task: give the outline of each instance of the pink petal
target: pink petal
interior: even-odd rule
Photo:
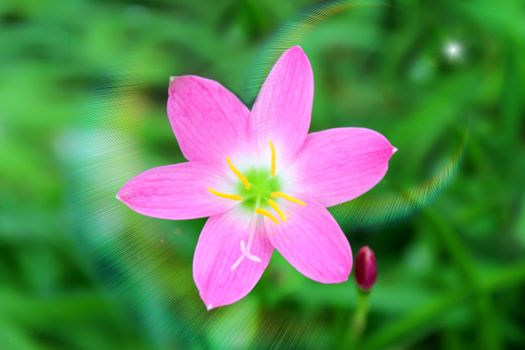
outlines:
[[[274,143],[278,158],[277,167],[292,157],[302,146],[308,132],[311,118],[314,86],[312,68],[306,55],[299,46],[295,46],[283,53],[272,69],[261,89],[251,112],[251,130],[257,139],[259,150],[266,153],[269,148],[269,140]]]
[[[218,197],[208,191],[209,187],[221,192],[226,186],[222,183],[224,176],[218,169],[203,162],[188,162],[178,164],[159,167],[148,170],[135,177],[125,184],[116,197],[133,210],[141,214],[153,217],[165,219],[182,220],[209,216],[225,212],[240,202]]]
[[[337,128],[310,134],[291,168],[297,176],[297,191],[319,200],[325,206],[332,206],[356,198],[369,190],[383,178],[388,168],[388,161],[396,150],[384,136],[375,131],[363,128]]]
[[[245,140],[248,127],[249,110],[235,95],[217,82],[196,76],[181,76],[173,79],[170,84],[167,109],[169,118],[180,147],[185,157],[189,160],[217,160],[222,161]]]
[[[304,207],[296,204],[283,204],[287,221],[277,224],[265,218],[265,229],[272,244],[297,270],[310,279],[323,283],[339,283],[347,280],[352,268],[352,254],[349,243],[343,232],[335,220],[325,208],[314,200],[309,200],[305,198],[300,198],[308,204]]]
[[[242,208],[237,208],[231,211],[212,217],[207,221],[199,238],[194,257],[193,268],[194,279],[202,299],[208,309],[230,304],[239,300],[248,294],[256,284],[269,263],[273,250],[271,245],[262,230],[262,225],[257,225],[255,218],[251,214],[241,213]],[[261,261],[254,261],[247,258],[242,258],[241,241],[249,245],[250,237],[252,234],[252,240],[250,253]]]

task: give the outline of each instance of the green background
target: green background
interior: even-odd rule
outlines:
[[[0,2],[0,349],[214,349],[279,348],[318,349],[342,347],[350,332],[358,296],[353,280],[339,285],[321,285],[304,278],[275,253],[261,281],[250,295],[235,305],[206,312],[190,275],[193,251],[204,220],[177,222],[142,217],[126,208],[113,197],[126,180],[148,168],[183,161],[166,116],[167,87],[170,75],[196,74],[219,81],[250,103],[267,66],[260,62],[274,57],[291,43],[301,45],[311,59],[315,76],[315,97],[312,130],[343,126],[364,126],[380,131],[399,149],[383,182],[362,198],[406,191],[436,175],[456,152],[467,129],[469,136],[458,171],[437,196],[418,191],[418,207],[411,216],[393,214],[385,207],[337,215],[356,253],[361,245],[370,245],[377,255],[379,276],[371,295],[368,322],[357,349],[508,349],[525,347],[525,258],[525,56],[525,4],[521,1],[364,1],[327,19],[306,26],[299,15],[319,5],[312,1],[246,1],[152,0],[147,2],[62,0],[48,1],[4,1]],[[451,42],[461,46],[461,55],[454,57],[445,53]],[[358,225],[353,215],[378,215]]]

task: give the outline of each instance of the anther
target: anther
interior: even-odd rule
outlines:
[[[289,201],[300,205],[304,206],[308,205],[306,203],[300,200],[285,193],[281,192],[272,192],[271,195],[272,198],[276,198],[277,197],[282,198]]]
[[[250,189],[251,185],[245,176],[234,166],[229,157],[226,157],[226,160],[230,168],[234,173],[241,181],[245,187],[246,189]]]
[[[219,197],[227,199],[236,200],[242,200],[243,198],[239,195],[235,194],[231,194],[219,192],[212,189],[213,188],[208,188],[208,191],[213,194]]]
[[[270,148],[271,152],[271,176],[275,176],[276,174],[276,154],[274,146],[272,141],[269,141]]]
[[[268,218],[274,222],[275,224],[279,224],[279,222],[275,216],[269,212],[265,210],[260,208],[256,208],[255,211],[256,213],[264,216]]]
[[[278,214],[284,223],[286,221],[286,217],[278,205],[274,200],[270,199],[268,199],[268,203]]]

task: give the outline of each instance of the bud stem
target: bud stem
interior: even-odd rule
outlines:
[[[346,348],[351,349],[355,349],[360,341],[361,336],[366,328],[368,312],[369,310],[369,297],[370,293],[357,288],[358,294],[357,304],[355,312],[352,316],[349,321],[349,335]]]
[[[357,308],[353,319],[352,332],[355,338],[359,338],[362,334],[366,327],[368,311],[369,309],[369,292],[365,292],[360,290],[358,292],[358,297]]]

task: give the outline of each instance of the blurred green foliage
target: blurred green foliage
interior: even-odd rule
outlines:
[[[0,349],[135,349],[338,348],[348,331],[358,297],[352,281],[339,285],[319,285],[301,276],[276,253],[262,280],[248,297],[234,305],[206,313],[191,277],[192,254],[203,220],[180,222],[156,220],[135,214],[116,201],[114,194],[125,181],[146,168],[183,161],[164,113],[169,75],[196,74],[219,81],[249,102],[265,69],[260,59],[279,43],[275,35],[307,8],[316,7],[313,1],[236,1],[152,0],[144,2],[67,0],[0,0]],[[525,310],[521,305],[525,292],[525,59],[525,7],[523,1],[403,1],[365,2],[315,25],[299,42],[312,60],[316,82],[312,130],[341,126],[365,126],[384,133],[399,150],[384,181],[365,197],[411,187],[437,173],[458,146],[467,124],[471,133],[457,174],[440,197],[407,219],[355,229],[341,221],[355,251],[365,243],[375,250],[379,266],[378,282],[371,295],[369,321],[359,349],[403,348],[492,349],[525,348]]]

